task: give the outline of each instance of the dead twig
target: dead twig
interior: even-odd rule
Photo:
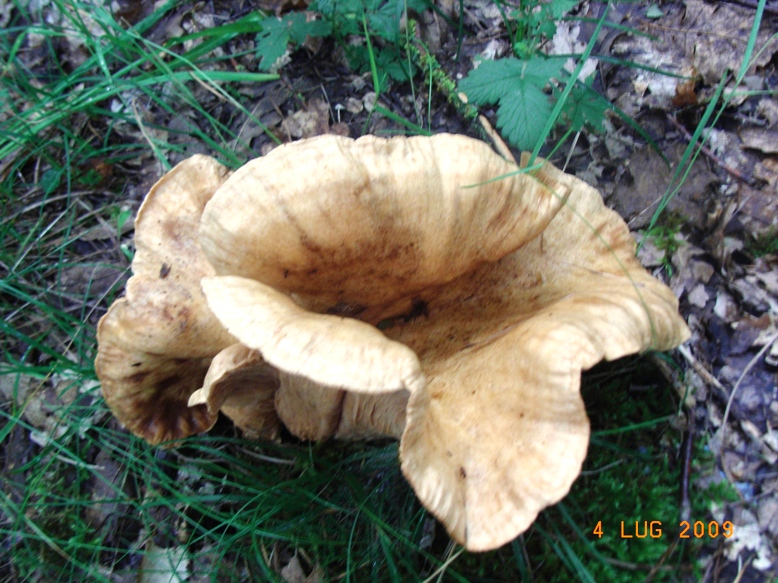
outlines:
[[[450,545],[447,553],[448,557],[444,563],[422,583],[431,583],[436,577],[438,582],[442,580],[444,575],[451,563],[455,561],[462,553],[465,550],[464,547],[454,553],[453,551],[454,547]]]
[[[713,443],[717,444],[718,454],[721,457],[721,450],[724,446],[724,440],[728,419],[735,396],[742,382],[756,363],[760,360],[778,338],[778,334],[774,334],[765,344],[762,348],[746,366],[737,381],[731,392],[723,417],[720,427],[714,436]],[[727,465],[722,463],[723,469],[730,483],[734,483],[736,480],[731,474]]]
[[[753,367],[764,355],[771,347],[778,337],[778,333],[770,337],[762,348],[746,366],[738,379],[738,380],[733,388],[726,406],[721,427],[719,431],[723,436],[723,431],[726,425],[734,398],[735,395],[742,382]]]
[[[740,583],[748,568],[753,560],[755,555],[751,555],[746,561],[743,565],[739,556],[738,559],[738,572],[736,578],[732,583]]]
[[[684,383],[678,370],[666,361],[666,360],[656,353],[648,353],[648,359],[660,372],[667,382],[671,384],[681,400],[685,403],[689,388],[686,383]]]
[[[649,358],[675,390],[684,404],[684,409],[687,415],[687,427],[683,434],[682,448],[681,452],[682,460],[682,467],[680,489],[680,519],[689,521],[691,514],[691,507],[689,495],[693,438],[693,426],[692,417],[686,404],[686,397],[689,392],[689,387],[682,379],[678,371],[666,361],[656,354],[652,354]]]
[[[680,502],[680,517],[682,521],[690,521],[691,517],[691,507],[689,495],[689,489],[691,481],[691,466],[694,436],[694,431],[693,422],[689,420],[687,429],[684,433],[684,437],[682,447],[682,462]]]
[[[684,358],[687,362],[703,380],[707,384],[714,387],[719,390],[724,398],[729,398],[729,393],[716,377],[705,368],[691,353],[685,345],[678,346],[678,351]]]
[[[147,142],[157,158],[159,169],[158,175],[161,175],[169,169],[169,166],[165,167],[167,163],[167,157],[163,155],[157,145],[157,144],[148,131],[137,108],[137,98],[133,98],[130,103],[136,123],[142,135]]]
[[[482,127],[489,137],[494,143],[498,153],[508,160],[518,165],[512,153],[507,145],[493,128],[487,118],[483,115],[479,115],[478,120]]]
[[[747,177],[737,170],[726,164],[708,148],[704,145],[700,145],[700,150],[716,164],[737,179],[751,186],[755,186],[756,181],[752,178]],[[681,131],[687,141],[690,142],[692,137],[689,131],[678,121],[674,115],[668,114],[668,118],[672,125]]]
[[[675,538],[670,545],[662,555],[659,560],[651,569],[645,579],[643,583],[651,583],[656,575],[663,569],[665,563],[675,550],[681,539]]]

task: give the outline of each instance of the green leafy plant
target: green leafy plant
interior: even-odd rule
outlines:
[[[673,266],[671,260],[673,255],[683,242],[683,241],[677,237],[686,221],[685,217],[672,213],[665,216],[663,223],[655,226],[646,232],[647,236],[651,238],[658,249],[664,252],[662,261],[662,265],[669,277],[673,275]]]
[[[373,65],[377,67],[382,77],[402,81],[408,80],[415,71],[404,56],[400,41],[403,29],[403,22],[408,10],[421,12],[427,8],[425,0],[315,0],[310,6],[310,11],[305,13],[290,13],[280,17],[268,17],[259,21],[260,31],[257,35],[256,53],[260,60],[260,70],[270,71],[288,49],[294,50],[301,47],[307,37],[321,37],[332,36],[344,49],[351,68],[359,72],[369,71]],[[370,49],[365,42],[350,43],[349,38],[362,37],[372,35],[377,41]],[[322,16],[322,20],[311,20],[312,16],[316,11]]]
[[[594,131],[605,131],[605,112],[612,108],[609,102],[591,87],[595,77],[591,76],[585,82],[577,82],[573,87],[569,98],[565,103],[565,107],[562,111],[562,120],[574,133],[586,127]],[[554,87],[555,97],[560,98],[558,88]]]
[[[509,19],[505,19],[506,27],[511,37],[513,49],[517,56],[528,58],[537,52],[540,41],[544,38],[552,38],[556,32],[557,28],[556,22],[565,14],[579,4],[581,0],[553,0],[549,2],[540,2],[536,0],[521,0],[516,10],[511,12]]]
[[[562,80],[566,75],[563,71],[564,58],[537,56],[528,59],[509,58],[483,62],[460,83],[460,88],[470,100],[480,105],[498,103],[497,126],[511,143],[522,149],[531,149],[542,138],[547,121],[552,115],[555,102],[560,99],[559,87],[551,85],[553,79]],[[610,106],[607,102],[591,89],[590,83],[576,83],[564,105],[558,121],[565,124],[569,131],[579,131],[585,126],[595,130],[603,130],[604,114]]]
[[[370,56],[365,44],[351,44],[344,42],[348,36],[369,34],[375,38],[372,48],[376,65],[386,74],[395,80],[408,80],[412,73],[400,50],[400,42],[403,29],[403,21],[408,11],[420,13],[428,7],[424,0],[316,0],[310,7],[317,10],[333,23],[333,36],[343,44],[352,69],[363,71],[370,70]],[[363,15],[367,26],[367,32],[363,24]]]
[[[307,37],[321,37],[330,35],[332,31],[331,25],[328,21],[314,20],[309,20],[305,13],[288,13],[281,18],[271,17],[263,19],[260,23],[262,31],[257,34],[256,53],[260,60],[259,68],[263,70],[271,70],[274,66],[285,53],[290,43],[295,47],[301,46]]]
[[[550,97],[544,90],[550,79],[558,75],[564,63],[564,59],[536,57],[529,60],[507,58],[496,61],[484,61],[460,83],[460,87],[467,95],[469,99],[479,104],[488,104],[499,103],[497,126],[509,141],[524,149],[531,147],[537,139],[552,109]]]
[[[746,241],[746,250],[750,252],[754,257],[762,257],[766,255],[774,255],[778,254],[778,229],[773,229],[755,238]]]
[[[557,122],[565,124],[569,132],[578,131],[587,126],[594,130],[603,130],[604,114],[611,105],[591,89],[591,79],[587,82],[573,81],[564,69],[567,57],[548,57],[539,52],[540,40],[554,36],[556,29],[556,20],[578,3],[572,0],[554,0],[548,3],[521,2],[519,8],[508,17],[503,13],[515,56],[493,61],[483,61],[463,79],[459,86],[469,99],[479,105],[498,104],[497,125],[512,144],[522,149],[531,149],[544,139],[549,118],[554,117],[555,103],[562,103],[563,107],[557,114]],[[571,83],[572,87],[565,96],[561,86]]]

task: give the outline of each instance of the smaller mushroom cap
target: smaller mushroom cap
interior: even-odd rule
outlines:
[[[119,421],[133,433],[154,444],[180,439],[191,434],[209,430],[216,421],[217,415],[209,413],[205,406],[188,407],[187,402],[190,394],[200,387],[210,362],[208,358],[181,359],[155,355],[144,350],[127,347],[122,341],[104,340],[108,337],[121,337],[124,318],[123,304],[114,307],[111,318],[102,318],[98,330],[103,337],[96,367],[98,376],[101,380],[103,394],[113,413]]]
[[[98,348],[95,366],[106,401],[120,422],[134,433],[155,444],[210,429],[216,418],[215,413],[208,413],[204,406],[187,407],[189,395],[201,386],[211,358],[221,350],[235,342],[208,308],[200,287],[200,278],[215,273],[198,246],[197,233],[202,212],[208,200],[230,175],[228,169],[213,159],[205,156],[195,156],[180,163],[153,186],[140,208],[135,224],[136,251],[132,265],[134,275],[128,282],[125,297],[116,301],[99,323],[97,332]]]
[[[237,343],[219,352],[211,362],[201,388],[191,394],[188,402],[189,408],[205,404],[209,414],[215,416],[220,410],[238,426],[247,438],[262,439],[276,439],[280,425],[274,402],[277,389],[279,385],[278,372],[263,360],[259,352]]]
[[[416,355],[404,345],[387,339],[379,330],[361,321],[331,315],[308,312],[297,305],[292,299],[268,286],[250,279],[234,276],[203,277],[202,284],[210,308],[229,331],[245,345],[260,352],[265,360],[284,372],[306,377],[317,384],[361,392],[387,392],[405,389],[412,391],[421,389],[426,384]]]

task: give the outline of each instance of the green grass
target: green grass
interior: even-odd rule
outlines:
[[[0,531],[10,555],[4,558],[20,576],[37,575],[48,581],[108,581],[108,573],[136,569],[151,540],[161,547],[182,545],[193,561],[214,560],[210,581],[239,581],[245,571],[262,580],[279,580],[269,556],[302,550],[333,579],[393,581],[420,580],[442,566],[447,557],[447,537],[439,527],[431,547],[419,548],[430,521],[399,472],[396,444],[259,444],[232,438],[224,426],[213,435],[191,438],[172,451],[154,448],[116,428],[94,387],[75,398],[64,396],[46,431],[57,440],[39,440],[26,461],[4,475],[1,506],[4,519]],[[521,572],[531,573],[533,581],[634,581],[645,576],[678,537],[679,434],[669,424],[677,408],[677,398],[659,384],[631,394],[626,388],[632,377],[650,374],[641,360],[599,367],[583,391],[595,431],[583,474],[563,503],[544,512],[520,540],[488,554],[461,554],[445,570],[448,581],[515,581]],[[679,581],[691,574],[698,545],[678,545],[664,561],[655,581]],[[660,520],[665,526],[663,539],[625,540],[618,536],[621,520],[631,525],[634,520]],[[3,412],[7,422],[3,437],[30,429],[17,409]],[[695,516],[703,516],[708,495],[692,492]],[[62,385],[60,391],[78,390],[84,380],[77,378]],[[599,540],[591,533],[601,520],[605,535]],[[87,511],[91,509],[100,519],[89,523]]]
[[[594,432],[584,472],[562,504],[543,513],[523,536],[499,550],[483,554],[459,553],[418,502],[399,471],[396,444],[259,444],[236,439],[226,424],[209,435],[191,438],[175,449],[152,448],[119,428],[102,401],[93,368],[96,319],[122,292],[133,250],[123,228],[130,213],[122,191],[150,165],[165,167],[188,152],[183,144],[195,142],[234,167],[251,154],[239,131],[247,124],[259,124],[242,89],[277,77],[236,70],[227,61],[242,54],[213,51],[259,31],[257,14],[164,44],[153,43],[146,34],[175,9],[172,1],[130,28],[123,27],[108,10],[88,5],[95,24],[85,22],[80,2],[58,0],[52,4],[64,15],[58,25],[45,24],[42,14],[15,17],[0,34],[0,100],[0,211],[0,381],[4,388],[0,427],[3,469],[0,482],[0,578],[12,580],[111,581],[116,574],[136,572],[155,547],[181,547],[193,571],[211,581],[280,580],[277,569],[283,557],[298,551],[323,568],[329,581],[640,581],[659,564],[654,581],[681,581],[695,562],[697,546],[678,544],[665,556],[675,537],[672,525],[663,539],[631,541],[614,536],[620,520],[658,520],[671,525],[677,523],[680,436],[670,423],[677,410],[677,397],[656,378],[647,390],[630,393],[629,386],[647,375],[645,363],[636,359],[602,367],[589,377],[584,393]],[[84,42],[84,61],[62,65],[59,57],[67,34]],[[162,122],[184,110],[193,112],[187,129],[166,140]],[[378,93],[383,86],[376,54],[368,43],[368,64]],[[694,514],[703,515],[710,493],[693,493]],[[44,57],[38,63],[26,55],[33,38]],[[607,534],[597,540],[591,531],[601,519]]]
[[[778,231],[772,230],[746,242],[746,250],[756,257],[762,257],[768,255],[773,255],[778,254]]]

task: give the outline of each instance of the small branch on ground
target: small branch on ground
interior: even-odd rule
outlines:
[[[727,172],[737,179],[751,186],[755,186],[756,182],[753,178],[746,177],[742,173],[726,164],[708,148],[702,145],[701,144],[700,150],[715,163]],[[667,116],[672,125],[678,129],[684,136],[687,141],[691,141],[692,136],[688,130],[679,122],[674,115],[668,114]]]
[[[518,165],[508,146],[500,136],[494,129],[486,117],[482,115],[478,115],[478,120],[484,130],[493,142],[498,153],[506,159]]]

